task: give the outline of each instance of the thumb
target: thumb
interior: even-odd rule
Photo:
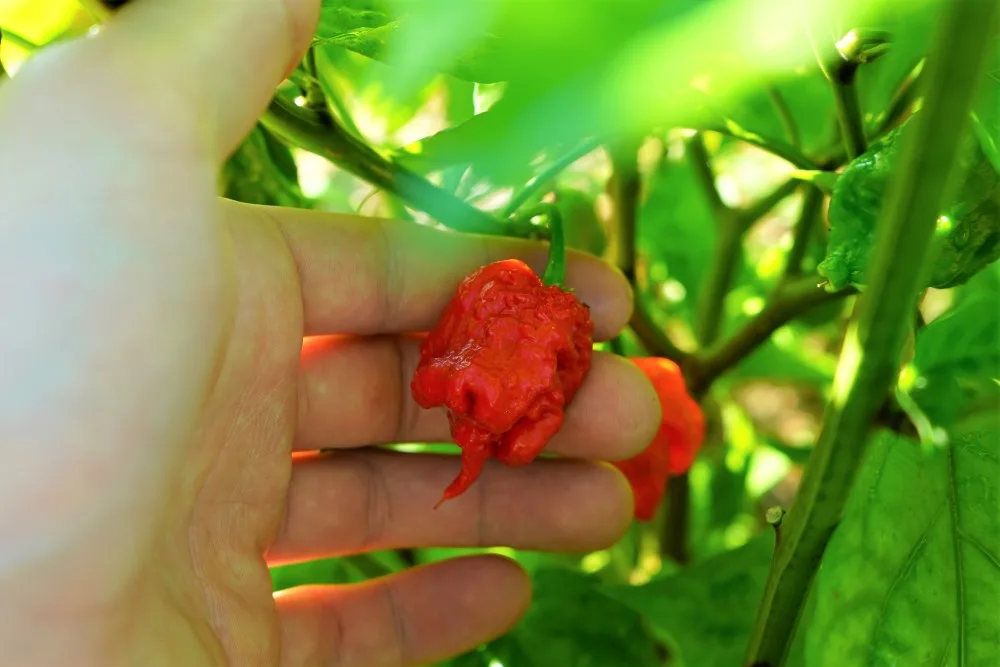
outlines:
[[[230,153],[249,131],[270,100],[276,87],[300,59],[314,32],[318,17],[320,0],[173,0],[169,2],[154,0],[115,0],[104,4],[124,5],[109,18],[102,30],[91,42],[103,62],[127,63],[131,74],[137,74],[132,68],[141,68],[140,78],[173,92],[172,111],[189,116],[172,120],[208,133],[219,159]]]

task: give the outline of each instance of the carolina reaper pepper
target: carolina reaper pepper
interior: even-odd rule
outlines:
[[[647,376],[653,384],[661,405],[662,418],[659,430],[645,450],[631,459],[614,462],[627,478],[632,488],[635,499],[634,517],[639,520],[647,521],[652,519],[666,490],[668,477],[682,474],[690,468],[703,442],[705,429],[703,415],[697,402],[688,394],[686,384],[679,367],[668,359],[653,357],[630,358]]]
[[[483,266],[462,280],[435,327],[421,343],[421,357],[410,386],[415,401],[424,408],[446,405],[453,439],[462,449],[462,470],[445,491],[441,501],[456,497],[468,489],[479,476],[486,461],[492,457],[511,467],[532,462],[563,424],[564,408],[573,399],[591,365],[593,328],[588,307],[556,285],[547,286],[524,262],[510,259]]]

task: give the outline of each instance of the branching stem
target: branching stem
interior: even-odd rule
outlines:
[[[387,159],[345,131],[337,123],[327,127],[306,110],[297,108],[277,96],[261,119],[262,124],[284,140],[324,157],[358,177],[397,196],[413,208],[423,211],[444,225],[460,231],[485,234],[530,237],[539,236],[541,228],[526,222],[513,222],[501,221],[457,198],[418,175]]]

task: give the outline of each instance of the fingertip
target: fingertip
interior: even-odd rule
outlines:
[[[532,596],[532,582],[526,570],[514,559],[502,555],[489,553],[461,556],[425,566],[410,573],[415,586],[408,593],[413,596],[412,604],[414,633],[430,638],[437,634],[436,642],[428,640],[428,644],[442,642],[451,645],[450,650],[442,650],[426,647],[415,652],[422,657],[442,658],[454,653],[456,648],[467,650],[483,642],[490,641],[506,633],[516,626],[530,607]],[[452,592],[449,609],[431,611],[430,601],[441,598],[440,588],[446,584]],[[454,632],[443,642],[448,629]]]
[[[658,431],[661,419],[661,406],[655,390],[646,375],[632,362],[621,356],[605,352],[595,352],[588,375],[579,392],[567,408],[567,423],[553,441],[551,451],[570,456],[604,460],[623,460],[636,455],[648,445]]]
[[[633,294],[631,285],[620,270],[597,257],[580,251],[571,250],[567,252],[567,286],[577,292],[580,300],[589,306],[595,327],[594,339],[600,341],[609,339],[619,334],[631,318],[633,306]]]
[[[623,382],[629,389],[633,400],[631,429],[624,429],[623,436],[627,439],[631,455],[636,455],[648,446],[658,432],[662,419],[662,406],[658,395],[652,383],[638,366],[625,357],[609,354],[615,361],[623,377]]]
[[[599,468],[603,486],[607,489],[604,494],[603,511],[605,515],[600,523],[601,530],[594,532],[593,538],[592,551],[611,547],[625,537],[631,525],[634,511],[634,497],[631,487],[623,474],[611,463],[600,461],[594,464]]]
[[[600,464],[610,472],[616,478],[616,497],[618,500],[618,506],[622,508],[620,515],[620,532],[613,542],[616,542],[625,537],[634,519],[635,505],[635,495],[630,483],[621,470],[608,462],[600,462]]]
[[[478,559],[484,568],[493,570],[498,590],[504,590],[508,592],[510,601],[510,613],[507,626],[502,629],[499,634],[503,634],[515,626],[528,610],[531,604],[533,593],[533,585],[531,577],[525,568],[515,559],[501,554],[490,553],[467,557]]]

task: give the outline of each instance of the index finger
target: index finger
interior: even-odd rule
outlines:
[[[401,333],[431,329],[462,278],[480,266],[503,259],[519,258],[541,275],[547,259],[547,244],[528,240],[457,233],[410,222],[293,209],[237,204],[238,223],[257,224],[267,217],[280,227],[297,267],[302,293],[305,335]],[[610,265],[593,256],[570,251],[567,260],[567,286],[573,289],[578,299],[589,306],[595,326],[595,339],[602,340],[616,335],[627,323],[632,311],[632,290],[622,274]]]

